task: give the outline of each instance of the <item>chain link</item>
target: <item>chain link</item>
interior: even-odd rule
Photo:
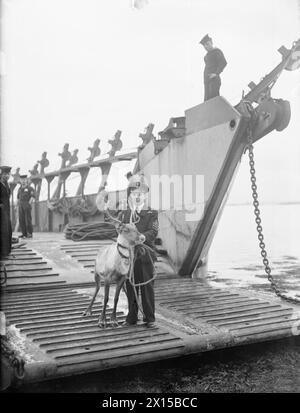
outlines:
[[[285,300],[294,304],[300,304],[300,300],[288,296],[284,293],[280,291],[271,273],[271,270],[268,259],[264,240],[263,229],[261,224],[262,222],[260,215],[260,212],[258,196],[256,180],[256,174],[254,157],[253,140],[252,136],[251,125],[248,130],[248,150],[250,170],[252,194],[254,210],[256,226],[258,235],[259,245],[261,252],[262,260],[265,268],[265,272],[273,290],[277,296]]]
[[[7,272],[5,264],[2,262],[0,262],[0,265],[1,273],[3,273],[3,279],[2,277],[0,281],[1,287],[6,285],[7,281]]]

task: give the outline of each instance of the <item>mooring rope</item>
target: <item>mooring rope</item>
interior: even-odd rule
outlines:
[[[89,223],[69,224],[65,227],[64,231],[66,239],[70,239],[74,241],[91,240],[115,239],[118,235],[114,225],[110,223],[106,222],[100,222],[96,223]]]

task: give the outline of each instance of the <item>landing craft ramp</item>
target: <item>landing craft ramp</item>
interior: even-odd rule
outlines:
[[[180,277],[173,272],[165,257],[160,257],[157,266],[158,276],[155,282],[157,326],[149,330],[141,323],[136,327],[110,327],[108,310],[108,327],[102,330],[96,325],[101,309],[101,293],[95,303],[93,316],[89,317],[82,317],[82,312],[86,307],[93,293],[93,261],[98,249],[106,246],[110,241],[95,241],[80,242],[66,241],[61,234],[35,234],[34,240],[28,242],[26,246],[15,251],[5,263],[11,270],[7,274],[8,279],[6,288],[2,288],[1,309],[5,313],[8,324],[7,337],[11,347],[25,362],[25,371],[24,382],[35,382],[72,375],[78,375],[118,367],[171,358],[245,344],[284,338],[292,336],[296,325],[300,320],[295,308],[276,298],[270,298],[263,295],[214,287],[203,280]],[[125,319],[127,310],[126,297],[121,295],[117,317],[120,323]],[[112,303],[113,287],[110,302]]]

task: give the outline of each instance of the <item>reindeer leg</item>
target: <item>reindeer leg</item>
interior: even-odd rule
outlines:
[[[117,305],[118,303],[120,292],[124,284],[125,279],[121,279],[117,285],[116,284],[116,289],[115,293],[113,310],[110,318],[113,326],[116,327],[118,326],[118,322],[116,316]]]
[[[128,297],[127,290],[125,280],[124,281],[122,287],[123,291],[125,294],[128,299]]]
[[[109,283],[105,283],[105,289],[103,306],[101,314],[99,318],[99,320],[98,324],[100,328],[105,328],[106,326],[106,309],[109,298],[109,293],[110,285]]]
[[[87,308],[83,313],[82,315],[85,316],[92,315],[92,308],[95,300],[100,288],[101,284],[101,279],[99,275],[100,274],[95,273],[95,281],[96,285],[94,294],[90,303]]]

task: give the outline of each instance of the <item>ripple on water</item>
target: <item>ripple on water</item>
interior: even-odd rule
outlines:
[[[251,262],[243,262],[243,266],[232,265],[232,262],[228,262],[216,263],[213,271],[209,271],[208,276],[208,281],[217,284],[218,286],[243,288],[247,287],[254,290],[266,291],[270,291],[270,284],[264,271],[263,265],[255,264],[251,259]],[[271,270],[275,281],[280,289],[284,289],[286,293],[294,295],[300,294],[300,262],[296,257],[290,256],[282,256],[281,258],[274,261],[270,261]]]

